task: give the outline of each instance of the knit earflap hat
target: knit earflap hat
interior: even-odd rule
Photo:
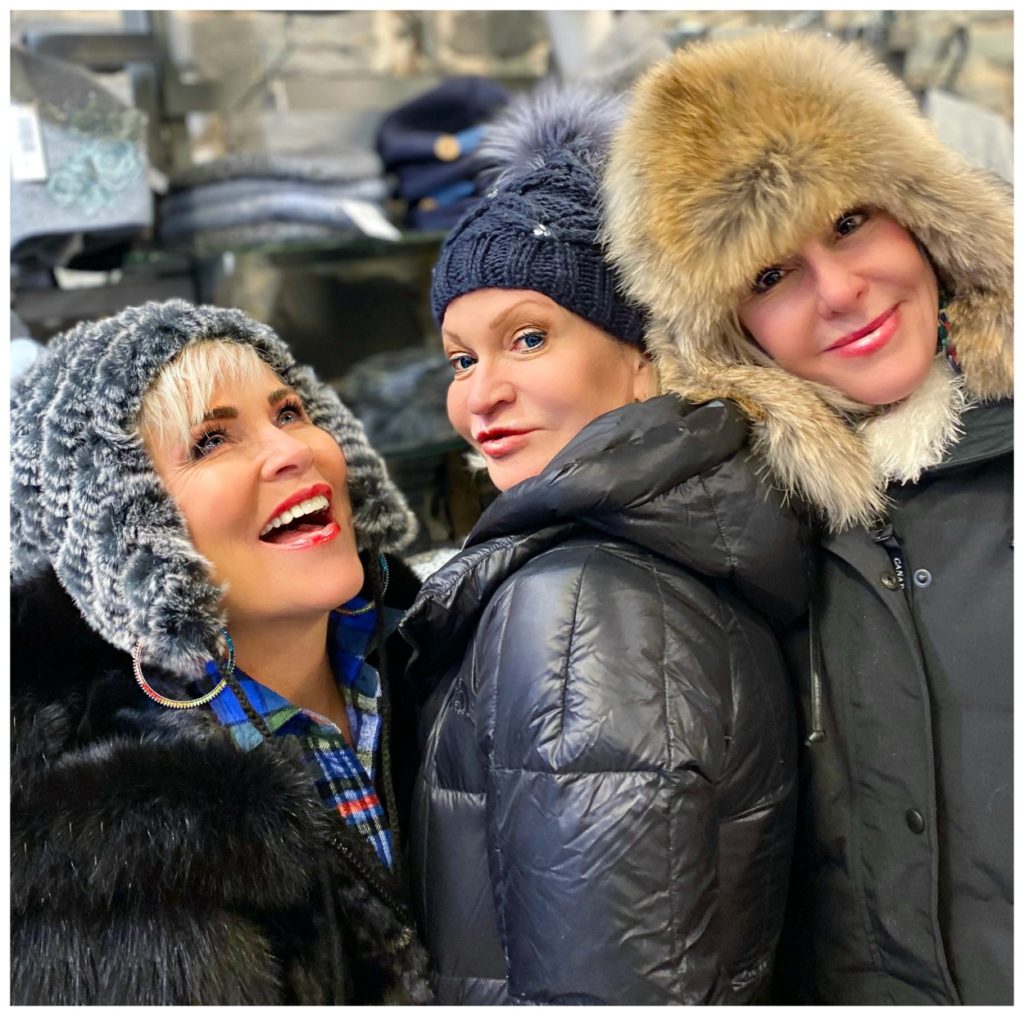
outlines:
[[[108,319],[83,323],[51,340],[29,371],[18,380],[11,400],[11,579],[16,585],[51,566],[89,624],[108,642],[127,651],[141,638],[146,660],[185,676],[195,676],[214,654],[224,620],[219,603],[222,592],[211,583],[207,564],[192,545],[183,517],[167,494],[135,429],[142,397],[160,369],[191,343],[213,339],[250,344],[277,375],[298,393],[313,423],[332,433],[345,454],[356,535],[360,548],[399,549],[415,533],[415,520],[366,438],[361,425],[311,369],[297,365],[286,346],[271,329],[238,312],[174,300],[127,309]]]
[[[580,89],[561,89],[544,86],[514,99],[500,119],[488,127],[479,155],[490,187],[479,203],[460,220],[445,240],[433,274],[431,297],[434,316],[440,325],[449,302],[467,293],[486,287],[538,291],[622,341],[641,344],[646,316],[639,306],[623,297],[616,272],[606,261],[598,238],[601,224],[600,176],[612,133],[623,112],[619,99]]]
[[[629,112],[615,138],[604,178],[608,251],[630,294],[652,311],[647,340],[665,386],[691,398],[730,397],[742,404],[756,424],[754,437],[784,489],[798,493],[824,512],[834,529],[868,519],[882,507],[886,478],[911,479],[918,465],[941,454],[938,446],[908,455],[908,461],[889,469],[871,451],[886,423],[871,420],[858,439],[838,418],[845,401],[829,388],[799,379],[759,358],[738,322],[736,310],[757,272],[787,256],[854,208],[870,206],[886,210],[922,243],[949,298],[947,311],[967,394],[986,400],[1012,393],[1012,208],[1007,192],[997,183],[940,143],[904,85],[863,48],[818,35],[765,31],[740,39],[690,45],[654,67],[636,86]],[[955,435],[956,406],[949,406],[944,435]],[[933,378],[937,401],[946,389]]]

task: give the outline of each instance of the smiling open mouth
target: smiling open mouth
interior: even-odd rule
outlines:
[[[298,542],[307,538],[314,534],[322,534],[335,524],[330,514],[329,501],[325,496],[317,495],[274,517],[267,525],[258,537],[261,541],[276,544],[286,544]]]

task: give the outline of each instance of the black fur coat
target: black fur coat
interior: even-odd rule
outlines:
[[[187,1004],[402,1003],[430,1001],[426,959],[403,901],[402,886],[380,866],[364,838],[323,808],[309,777],[278,745],[240,753],[207,709],[175,713],[147,701],[133,681],[129,658],[92,633],[51,574],[14,594],[12,602],[11,1001],[15,1004]]]

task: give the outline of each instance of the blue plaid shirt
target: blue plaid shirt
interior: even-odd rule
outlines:
[[[337,810],[348,824],[354,826],[369,839],[383,865],[393,867],[393,849],[386,815],[374,787],[374,756],[381,734],[379,673],[363,659],[375,624],[375,610],[354,617],[332,612],[329,621],[328,648],[332,667],[345,703],[353,745],[347,745],[339,728],[325,717],[301,709],[236,668],[235,675],[242,690],[275,737],[297,737],[324,806]],[[255,747],[264,738],[249,720],[231,688],[227,687],[210,702],[218,721],[229,730],[236,744],[245,751]],[[400,611],[385,607],[385,633],[394,630],[401,616]],[[212,660],[206,666],[208,677],[217,682],[221,676]],[[345,606],[360,607],[366,602],[357,598]]]

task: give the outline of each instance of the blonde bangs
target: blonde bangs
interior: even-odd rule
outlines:
[[[193,428],[200,423],[209,407],[215,390],[221,383],[242,385],[258,382],[266,365],[252,345],[224,340],[204,340],[185,347],[180,354],[161,368],[143,397],[137,420],[138,432],[147,446],[165,446],[171,443],[189,445]]]

